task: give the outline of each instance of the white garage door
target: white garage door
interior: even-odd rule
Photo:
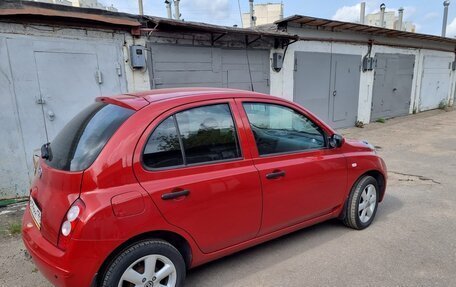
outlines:
[[[432,56],[425,56],[424,61],[420,98],[420,110],[423,111],[438,108],[441,102],[448,100],[449,96],[451,79],[450,77],[452,60],[450,57]]]

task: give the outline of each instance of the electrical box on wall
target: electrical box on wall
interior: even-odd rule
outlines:
[[[368,71],[372,71],[374,68],[375,63],[375,59],[371,57],[364,57],[363,59],[363,63],[362,68],[363,72]]]
[[[283,63],[283,54],[281,53],[273,53],[272,64],[272,68],[276,71],[280,71],[282,67]]]
[[[134,45],[130,46],[130,63],[132,68],[137,69],[141,69],[146,67],[145,49],[144,46],[138,45]]]

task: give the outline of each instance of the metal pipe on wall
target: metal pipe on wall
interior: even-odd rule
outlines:
[[[179,8],[180,0],[174,0],[175,15],[174,16],[176,20],[180,20],[180,10]]]
[[[249,0],[250,14],[250,28],[254,28],[256,24],[255,21],[256,20],[254,14],[254,0]]]
[[[380,6],[380,27],[385,27],[385,24],[384,19],[386,6],[383,2]]]
[[[449,0],[445,0],[443,3],[444,7],[444,11],[442,27],[442,37],[446,37],[447,20],[448,18],[448,6],[450,5],[450,1]]]
[[[165,0],[165,2],[167,13],[167,17],[170,19],[172,19],[172,15],[171,4],[169,0]]]
[[[402,7],[401,6],[398,10],[399,15],[397,29],[398,30],[402,31],[403,29],[403,18],[404,8]]]
[[[360,22],[361,24],[365,24],[365,14],[366,2],[361,2],[360,7]]]
[[[139,14],[140,15],[144,15],[143,2],[143,0],[138,0]]]

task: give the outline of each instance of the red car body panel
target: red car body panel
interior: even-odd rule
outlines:
[[[352,186],[361,175],[373,171],[380,173],[384,179],[382,197],[386,184],[386,165],[365,143],[347,141],[339,148],[266,156],[259,156],[246,114],[241,103],[255,101],[276,103],[290,107],[306,115],[320,126],[327,135],[334,134],[333,130],[310,113],[296,104],[274,97],[250,92],[224,89],[194,88],[157,90],[123,96],[99,98],[98,100],[136,110],[113,135],[91,166],[82,172],[64,172],[51,169],[43,159],[39,163],[42,168],[41,178],[37,175],[32,184],[31,195],[42,210],[42,227],[40,231],[33,222],[28,207],[23,218],[23,240],[37,266],[50,282],[57,286],[90,286],[103,264],[131,240],[152,232],[166,232],[178,235],[186,241],[191,252],[190,268],[296,230],[340,215]],[[159,123],[170,115],[187,108],[218,103],[229,103],[236,127],[243,158],[222,162],[159,170],[146,170],[141,161],[141,154],[150,134]],[[58,247],[59,230],[69,208],[78,198],[84,202],[85,208],[65,250]],[[188,197],[165,201],[160,198],[165,193],[185,188],[191,191]],[[286,177],[265,181],[265,175],[275,170],[285,170]]]

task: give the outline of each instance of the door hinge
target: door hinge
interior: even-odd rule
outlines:
[[[102,84],[103,83],[103,79],[102,72],[99,70],[97,70],[95,74],[95,77],[98,84]]]
[[[122,72],[121,65],[118,63],[116,63],[116,70],[117,74],[119,77],[122,76]]]
[[[294,71],[297,71],[298,67],[297,63],[297,59],[295,57],[294,62]]]
[[[40,97],[41,98],[36,99],[36,104],[39,104],[44,105],[46,103],[45,99],[44,99]]]

